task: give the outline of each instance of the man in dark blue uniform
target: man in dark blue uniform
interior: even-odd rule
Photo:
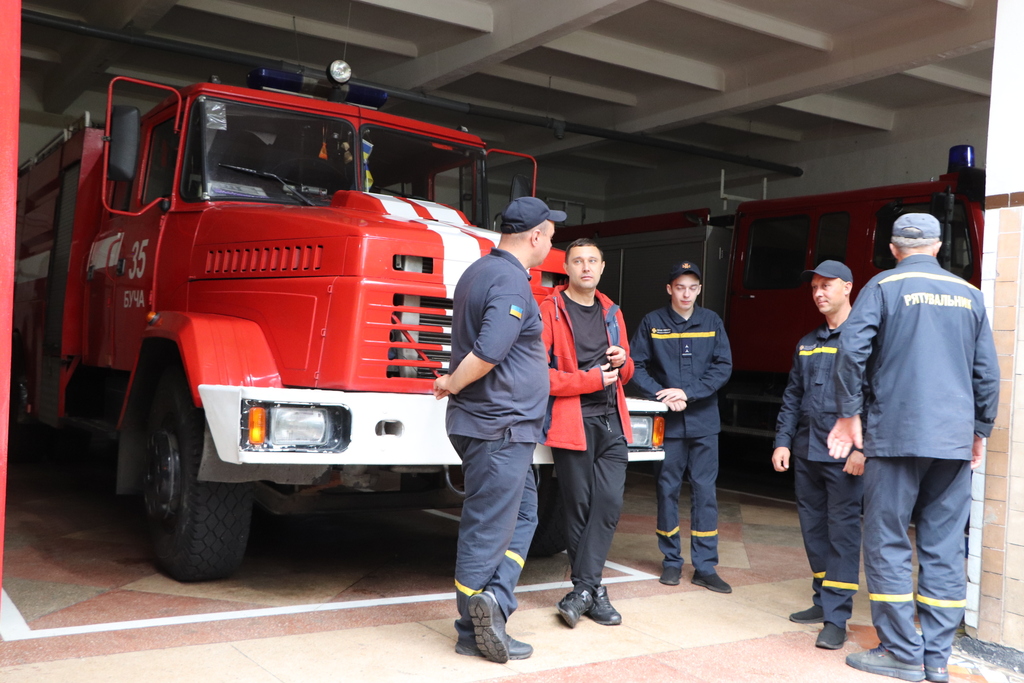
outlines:
[[[514,591],[537,524],[537,494],[531,467],[536,443],[542,440],[549,387],[547,356],[542,340],[542,320],[529,284],[529,269],[540,265],[550,251],[555,222],[566,220],[564,212],[550,210],[540,199],[525,197],[514,200],[503,211],[499,246],[467,268],[456,286],[453,305],[451,374],[440,376],[434,383],[435,398],[449,397],[446,425],[451,442],[462,460],[466,493],[459,530],[455,580],[458,611],[456,653],[484,657],[499,663],[531,656],[533,647],[506,635],[505,622],[517,606]]]
[[[717,393],[731,375],[731,350],[719,315],[695,304],[701,288],[699,267],[690,261],[685,261],[671,269],[666,288],[671,298],[670,305],[650,313],[643,319],[631,342],[631,355],[636,366],[632,383],[642,395],[665,403],[670,410],[666,418],[664,451],[665,461],[656,465],[658,517],[656,530],[660,549],[664,556],[661,583],[668,585],[679,585],[682,563],[678,503],[683,477],[687,477],[691,486],[690,551],[694,571],[692,583],[717,592],[730,593],[732,589],[716,572],[718,561],[718,513],[715,487],[718,473],[718,438],[720,423]]]
[[[852,446],[863,447],[867,458],[864,477],[864,562],[873,620],[880,643],[878,648],[849,655],[846,663],[857,669],[910,681],[948,681],[947,662],[955,632],[962,619],[966,602],[963,532],[969,518],[971,470],[981,464],[985,439],[991,433],[997,409],[999,376],[996,353],[982,295],[974,286],[942,269],[936,258],[941,246],[939,221],[927,214],[913,213],[900,216],[893,225],[891,250],[898,262],[895,269],[875,275],[861,292],[841,335],[836,371],[838,420],[828,438],[832,457],[845,457]],[[916,521],[916,543],[919,562],[916,607],[922,634],[914,626],[915,603],[909,523]],[[866,438],[861,433],[861,413],[866,413]]]
[[[825,323],[803,337],[798,343],[778,419],[772,461],[776,471],[787,471],[792,463],[797,507],[804,544],[813,576],[813,606],[790,615],[790,620],[799,623],[825,623],[814,645],[827,649],[839,649],[846,640],[846,624],[852,613],[853,597],[858,589],[860,556],[862,479],[864,456],[860,451],[853,451],[844,462],[838,462],[829,456],[827,437],[836,420],[833,369],[842,326],[851,312],[850,296],[854,280],[850,269],[840,261],[827,260],[802,274],[802,280],[811,282],[811,294],[818,309],[825,317]]]

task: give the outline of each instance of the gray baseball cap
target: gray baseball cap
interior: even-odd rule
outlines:
[[[897,218],[893,225],[892,236],[913,239],[939,239],[941,235],[941,228],[938,220],[930,214],[924,213],[908,213]]]
[[[826,278],[839,278],[846,282],[853,282],[853,278],[852,273],[848,266],[839,261],[833,260],[824,260],[813,269],[803,271],[800,278],[804,282],[810,282],[815,274],[819,275]]]

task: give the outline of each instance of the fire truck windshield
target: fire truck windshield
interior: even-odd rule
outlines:
[[[315,116],[284,110],[203,98],[193,105],[188,134],[188,149],[183,168],[181,194],[184,199],[194,201],[223,200],[322,205],[328,205],[335,191],[357,189],[353,127],[342,119]]]

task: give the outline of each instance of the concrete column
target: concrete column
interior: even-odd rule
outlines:
[[[1024,127],[1019,116],[1024,109],[1024,88],[1019,77],[1019,65],[1024,62],[1024,4],[1018,0],[998,0],[987,154],[987,186],[985,239],[983,259],[983,288],[994,332],[1002,377],[998,419],[988,444],[984,473],[975,477],[969,566],[968,632],[981,640],[1024,650],[1024,381],[1018,378],[1024,367],[1015,360],[1024,354],[1024,327],[1021,323],[1018,304],[1022,299],[1021,252],[1024,217]]]

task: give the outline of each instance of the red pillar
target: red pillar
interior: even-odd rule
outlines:
[[[21,0],[7,0],[0,3],[0,389],[0,415],[2,419],[0,430],[0,584],[2,580],[4,527],[5,522],[8,450],[7,416],[9,412],[9,398],[12,323],[16,213],[20,86]]]

